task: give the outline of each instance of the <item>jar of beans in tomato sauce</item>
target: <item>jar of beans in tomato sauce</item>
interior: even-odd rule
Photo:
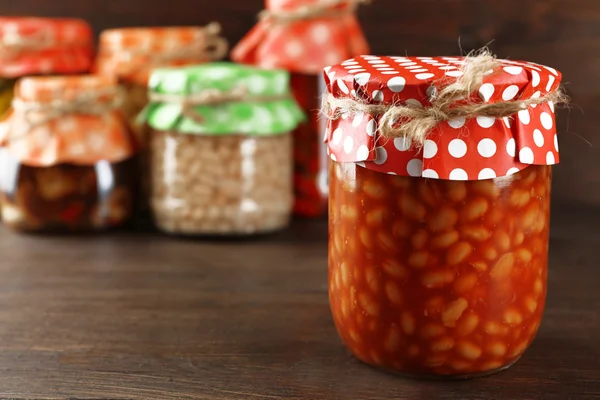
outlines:
[[[435,95],[452,83],[461,84],[472,58],[356,57],[355,62],[367,69],[368,76],[354,74],[342,64],[325,69],[331,110],[327,141],[330,155],[334,161],[330,169],[329,248],[329,294],[333,317],[340,337],[355,356],[367,364],[405,376],[443,378],[477,377],[500,371],[515,363],[532,343],[541,323],[545,302],[548,259],[551,175],[551,166],[559,160],[553,103],[561,76],[555,69],[531,63],[495,60],[494,67],[473,90],[473,103],[496,104],[513,101],[526,102],[530,97],[549,100],[526,103],[516,115],[499,118],[477,115],[439,121],[421,144],[409,136],[389,137],[381,130],[387,107],[417,107],[423,111],[436,107]],[[343,115],[349,103],[338,99],[360,103],[350,108],[354,113]],[[416,73],[406,67],[418,65],[423,71]],[[395,129],[410,121],[407,117],[394,125]],[[372,68],[385,63],[390,70]],[[348,87],[358,96],[346,96]]]
[[[301,217],[316,218],[323,218],[327,215],[328,195],[328,159],[323,139],[325,129],[324,120],[320,118],[321,98],[324,88],[321,72],[323,67],[369,51],[369,47],[355,14],[359,1],[351,0],[342,0],[334,2],[327,2],[312,0],[265,0],[265,9],[260,15],[260,21],[232,51],[232,59],[238,62],[255,64],[267,68],[275,67],[285,69],[291,72],[291,85],[294,96],[309,118],[293,132],[294,148],[294,214]]]

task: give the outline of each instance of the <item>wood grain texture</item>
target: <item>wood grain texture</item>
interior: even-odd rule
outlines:
[[[600,138],[595,134],[600,124],[600,80],[597,72],[600,68],[600,1],[594,0],[375,0],[372,6],[361,8],[360,18],[375,54],[446,55],[460,54],[459,42],[464,50],[470,50],[488,44],[499,56],[514,59],[524,59],[554,66],[565,74],[566,87],[573,100],[573,109],[559,114],[559,125],[562,162],[556,169],[555,200],[600,205]],[[223,0],[219,1],[197,0],[86,0],[0,0],[0,15],[17,15],[70,16],[88,19],[97,31],[107,28],[123,26],[203,24],[213,20],[220,21],[231,43],[236,43],[256,22],[255,14],[263,7],[263,0]]]
[[[132,235],[125,233],[94,237],[28,237],[0,231],[0,398],[31,399],[272,399],[381,400],[385,399],[496,400],[590,400],[600,398],[600,315],[600,278],[597,228],[600,217],[585,213],[558,212],[551,240],[549,295],[544,321],[536,340],[520,362],[507,371],[490,377],[462,382],[435,382],[407,380],[376,371],[354,359],[337,338],[327,302],[326,224],[301,222],[285,233],[248,242],[178,240],[153,234]]]

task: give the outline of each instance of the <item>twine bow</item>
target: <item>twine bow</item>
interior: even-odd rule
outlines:
[[[288,24],[300,21],[321,18],[331,18],[338,17],[354,13],[360,4],[369,4],[372,0],[325,0],[323,1],[290,10],[264,10],[259,13],[259,19],[270,23],[279,24]],[[340,8],[342,6],[346,7]]]
[[[222,91],[215,89],[207,89],[200,92],[187,95],[168,94],[152,92],[148,95],[150,103],[168,103],[181,105],[182,109],[182,115],[190,119],[199,124],[204,123],[204,117],[194,108],[200,106],[215,106],[233,103],[260,103],[277,101],[291,99],[291,95],[287,94],[267,96],[253,95],[249,94],[248,89],[244,86],[238,86],[228,91]]]
[[[27,125],[26,131],[31,131],[38,127],[71,114],[101,116],[122,106],[124,95],[120,88],[109,88],[87,93],[78,94],[74,99],[65,100],[61,99],[55,99],[49,102],[41,101],[29,101],[18,98],[14,99],[12,105],[15,115],[22,115]]]
[[[359,112],[379,116],[379,131],[382,137],[391,139],[402,137],[408,138],[418,145],[422,145],[431,131],[440,123],[458,118],[473,118],[481,116],[499,118],[512,116],[530,106],[553,102],[558,105],[568,103],[568,98],[560,88],[539,97],[533,97],[529,99],[489,103],[474,102],[471,97],[480,90],[484,77],[494,72],[501,64],[486,48],[465,57],[461,70],[462,74],[455,82],[434,84],[428,93],[432,93],[429,107],[420,107],[412,105],[396,105],[369,104],[359,100],[351,99],[338,99],[329,94],[324,101],[324,112],[332,119],[340,119],[344,115],[353,115]]]

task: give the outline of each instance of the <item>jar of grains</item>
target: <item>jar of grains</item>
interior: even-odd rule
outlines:
[[[170,233],[194,235],[235,235],[268,232],[283,228],[288,224],[292,205],[292,180],[291,132],[304,117],[289,92],[289,76],[287,72],[278,70],[267,71],[228,63],[216,63],[207,65],[155,70],[149,84],[150,104],[142,115],[151,129],[150,142],[152,195],[151,204],[156,223],[160,229]]]
[[[6,225],[20,231],[71,231],[94,230],[121,225],[131,216],[136,174],[132,157],[134,150],[132,138],[119,109],[120,99],[117,84],[110,79],[91,76],[72,77],[46,77],[24,78],[17,83],[12,109],[0,127],[0,141],[5,149],[0,158],[0,190],[2,198],[2,216]]]
[[[17,79],[24,76],[32,75],[71,74],[88,72],[92,64],[93,52],[93,38],[91,29],[87,23],[81,20],[20,17],[0,17],[0,118],[4,115],[9,108],[12,100],[14,86]]]
[[[339,335],[355,355],[364,362],[403,375],[421,377],[471,377],[489,374],[507,368],[519,359],[532,342],[540,325],[545,304],[548,257],[551,166],[559,161],[554,112],[555,104],[566,99],[558,87],[562,76],[555,69],[532,63],[498,60],[485,52],[469,57],[391,57],[362,56],[341,65],[326,68],[330,122],[327,136],[328,148],[332,159],[329,228],[329,289],[332,312]],[[366,72],[356,73],[352,66],[360,66]]]
[[[325,146],[322,139],[325,131],[325,120],[320,118],[321,96],[325,89],[321,71],[325,66],[341,62],[353,56],[368,53],[369,48],[355,14],[358,4],[369,2],[364,0],[266,0],[266,8],[259,16],[261,22],[232,50],[232,59],[238,62],[254,64],[266,68],[282,68],[292,72],[291,79],[292,90],[297,101],[309,118],[306,122],[300,125],[294,133],[294,178],[295,200],[294,213],[299,216],[308,217],[325,217],[327,212],[328,196],[328,160]],[[358,70],[359,66],[352,66]]]

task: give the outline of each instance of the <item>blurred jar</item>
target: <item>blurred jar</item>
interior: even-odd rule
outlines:
[[[12,100],[14,86],[18,78],[25,76],[37,75],[74,74],[88,72],[91,67],[93,56],[93,35],[90,26],[84,21],[76,19],[60,19],[21,17],[0,17],[0,119],[9,108]]]
[[[192,235],[244,235],[275,231],[288,226],[292,204],[292,145],[290,133],[304,117],[289,91],[289,74],[284,71],[268,71],[227,63],[213,63],[208,65],[155,70],[150,80],[150,104],[142,114],[151,130],[150,139],[151,156],[150,171],[152,182],[151,204],[155,221],[160,229],[169,233]]]
[[[101,33],[95,68],[97,74],[114,78],[126,89],[126,96],[123,109],[132,127],[137,128],[137,117],[147,104],[147,87],[149,77],[153,69],[161,67],[180,66],[218,60],[226,56],[228,49],[227,41],[220,36],[221,26],[215,22],[204,27],[197,26],[191,27],[163,27],[123,28],[107,30]],[[146,142],[142,136],[136,137],[142,144]],[[136,129],[136,135],[142,135],[143,131]]]
[[[150,192],[150,179],[147,175],[148,167],[148,132],[137,120],[139,114],[147,104],[147,88],[149,76],[153,69],[161,67],[180,66],[219,60],[226,56],[228,49],[228,42],[220,36],[221,26],[215,22],[203,27],[199,26],[185,27],[159,27],[110,29],[101,33],[98,56],[96,61],[95,72],[100,75],[116,78],[125,90],[126,94],[123,110],[132,128],[140,149],[139,158],[141,175],[138,205],[141,212],[140,221],[148,220],[149,206],[146,202]]]
[[[355,55],[369,53],[369,48],[355,14],[358,2],[354,0],[339,1],[334,4],[312,0],[266,0],[265,5],[266,9],[260,14],[261,20],[232,51],[232,59],[238,62],[254,64],[266,68],[283,68],[292,72],[292,90],[296,99],[309,118],[306,122],[300,125],[294,133],[294,178],[295,200],[294,213],[299,216],[308,217],[324,217],[327,212],[328,184],[328,161],[326,155],[326,147],[323,142],[325,127],[320,117],[321,95],[325,90],[321,75],[323,67],[341,62]]]
[[[46,77],[24,78],[18,82],[11,110],[5,122],[0,125],[0,142],[4,147],[0,157],[0,187],[2,198],[2,216],[6,225],[18,231],[52,232],[97,230],[122,225],[132,214],[135,191],[136,174],[133,139],[119,107],[122,100],[118,86],[111,79],[92,76]]]

